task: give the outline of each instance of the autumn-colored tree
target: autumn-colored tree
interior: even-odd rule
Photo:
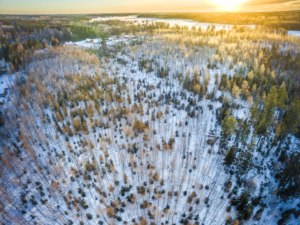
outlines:
[[[192,91],[193,89],[194,94],[199,94],[201,90],[201,85],[200,84],[196,84],[192,86]]]
[[[145,127],[146,128],[145,124],[141,121],[140,121],[135,118],[134,123],[133,130],[136,131],[140,132],[144,132]]]
[[[131,135],[131,131],[129,127],[127,125],[124,130],[127,137],[129,137]]]
[[[162,116],[163,114],[160,110],[157,114],[157,118],[160,119]]]
[[[140,225],[147,225],[147,222],[142,216],[140,220]]]
[[[237,219],[233,221],[231,225],[239,225],[239,219],[238,221]]]
[[[247,78],[250,80],[254,79],[253,78],[253,71],[251,71],[247,74]]]
[[[64,103],[62,108],[63,112],[63,113],[65,117],[69,114],[67,114],[67,109]]]
[[[63,119],[61,115],[57,112],[56,113],[56,117],[59,122],[63,121]]]
[[[81,124],[79,120],[77,119],[75,119],[71,122],[73,122],[74,129],[77,131],[79,131],[81,128]]]
[[[232,97],[236,99],[237,98],[238,98],[242,91],[236,84],[236,83],[233,84],[232,93]]]

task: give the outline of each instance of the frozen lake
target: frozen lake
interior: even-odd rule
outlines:
[[[288,32],[288,36],[289,35],[300,37],[300,31],[289,30]]]
[[[207,23],[197,22],[192,20],[186,19],[169,19],[149,18],[145,18],[139,17],[139,18],[135,15],[131,15],[133,16],[107,17],[98,17],[91,20],[90,21],[90,22],[99,21],[118,20],[126,21],[130,21],[138,23],[142,23],[149,22],[147,23],[158,22],[162,22],[169,23],[171,27],[172,27],[177,24],[180,26],[187,26],[190,30],[194,25],[197,29],[200,25],[203,29],[206,29],[207,27],[212,25],[212,23]],[[229,29],[233,27],[235,25],[223,24],[213,24],[216,26],[216,30],[219,30],[224,28],[228,30]],[[250,27],[254,27],[254,25],[249,25]]]
[[[90,22],[99,21],[118,20],[125,21],[129,21],[137,23],[142,23],[149,22],[147,23],[158,22],[162,22],[169,23],[171,27],[177,24],[180,26],[187,26],[190,30],[194,25],[197,29],[200,25],[203,29],[207,29],[207,27],[212,25],[212,23],[207,23],[197,22],[193,20],[185,19],[169,19],[149,18],[145,18],[139,17],[139,18],[135,15],[131,15],[133,16],[124,16],[116,17],[118,16],[110,17],[98,17],[90,20]],[[216,26],[216,30],[219,30],[225,28],[226,30],[230,29],[235,25],[225,24],[213,24]],[[300,36],[300,31],[294,31],[290,30],[289,32],[288,30],[288,35],[296,36]],[[248,26],[253,28],[256,26],[254,25],[248,25]]]

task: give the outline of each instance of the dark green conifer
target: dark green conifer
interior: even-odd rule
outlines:
[[[229,150],[227,152],[226,156],[224,160],[224,163],[229,166],[230,165],[234,162],[235,158],[235,151],[236,149],[234,145],[232,146],[231,146]]]
[[[236,121],[233,115],[229,115],[231,114],[231,110],[228,110],[224,119],[223,119],[221,127],[222,127],[221,135],[220,146],[221,149],[227,149],[228,140],[230,136],[230,135],[235,133],[235,127],[236,129],[235,123],[236,125],[237,119]]]
[[[280,192],[279,190],[279,195],[284,198],[295,197],[300,197],[300,154],[299,152],[294,154],[289,157],[289,160],[283,170],[279,172],[276,176],[276,177],[279,181],[279,186]]]

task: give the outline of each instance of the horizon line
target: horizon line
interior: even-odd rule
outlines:
[[[17,15],[15,16],[22,15],[86,15],[105,14],[136,14],[155,13],[260,13],[269,12],[267,13],[274,12],[295,12],[300,11],[300,10],[280,10],[276,11],[161,11],[141,12],[118,12],[98,13],[0,13],[0,16],[5,15]]]

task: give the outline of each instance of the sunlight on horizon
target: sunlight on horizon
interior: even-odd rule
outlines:
[[[214,5],[221,6],[219,7],[225,8],[227,9],[231,7],[235,7],[247,1],[248,0],[214,0],[212,1]]]
[[[247,1],[248,0],[212,0],[213,5],[219,6],[220,8],[224,10],[224,9],[227,10],[236,10],[239,5]]]

